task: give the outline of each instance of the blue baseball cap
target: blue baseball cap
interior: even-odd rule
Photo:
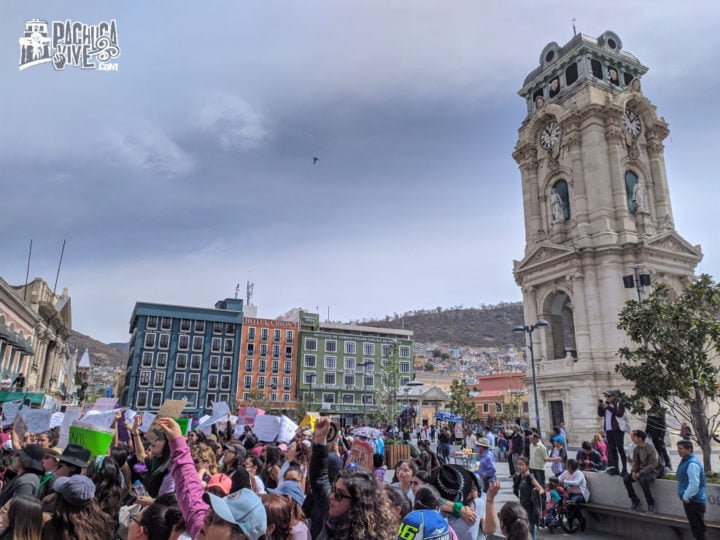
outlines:
[[[202,496],[204,500],[211,505],[212,509],[219,517],[228,522],[239,526],[250,540],[257,540],[266,534],[267,524],[267,518],[266,511],[259,497],[251,490],[244,488],[223,498],[207,493]]]
[[[402,540],[450,540],[450,532],[447,520],[439,513],[433,510],[417,510],[406,515],[401,524],[398,533],[398,538]]]
[[[299,483],[291,480],[286,480],[278,488],[274,489],[267,488],[268,493],[286,496],[288,496],[294,500],[298,504],[302,506],[305,500],[305,495]]]
[[[551,442],[558,442],[562,444],[565,444],[566,442],[564,437],[560,436],[555,436],[551,438]]]

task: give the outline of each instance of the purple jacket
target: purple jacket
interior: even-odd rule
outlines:
[[[174,480],[179,507],[184,519],[189,536],[194,539],[202,527],[205,517],[211,510],[209,505],[202,500],[204,492],[195,466],[185,439],[183,436],[169,441],[171,452],[171,473]]]

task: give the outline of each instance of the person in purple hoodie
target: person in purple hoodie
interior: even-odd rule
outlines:
[[[234,540],[246,539],[257,540],[267,532],[267,515],[261,500],[249,489],[242,489],[223,498],[204,492],[186,441],[177,422],[169,418],[160,418],[158,422],[168,441],[171,453],[171,473],[175,482],[178,504],[186,524],[187,531],[190,537],[196,540],[209,540],[219,538]]]

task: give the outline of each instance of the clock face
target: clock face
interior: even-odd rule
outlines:
[[[541,131],[539,137],[539,143],[541,147],[547,150],[553,147],[558,140],[560,136],[560,128],[559,124],[555,121],[550,121]]]
[[[639,117],[634,111],[630,110],[626,110],[622,116],[622,122],[625,129],[634,137],[640,136],[641,128],[641,122]]]

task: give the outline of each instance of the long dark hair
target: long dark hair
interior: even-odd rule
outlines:
[[[507,535],[505,540],[528,540],[530,537],[530,525],[527,513],[520,503],[512,501],[505,503],[498,515],[503,531]]]
[[[263,494],[261,499],[266,511],[268,529],[271,524],[275,526],[271,534],[265,536],[266,540],[288,540],[290,534],[292,515],[292,502],[286,497],[280,495],[268,494]]]
[[[167,506],[161,503],[155,502],[149,506],[142,512],[139,523],[146,530],[148,538],[155,540],[168,540],[173,531],[174,527],[180,523],[184,529],[184,523],[182,514],[177,506]]]
[[[143,479],[143,483],[151,497],[157,497],[161,486],[166,474],[169,474],[170,458],[171,453],[169,443],[163,433],[158,431],[154,435],[164,441],[163,452],[161,456],[153,456],[150,461],[148,471]]]
[[[121,473],[119,465],[112,457],[102,455],[97,457],[89,464],[87,475],[93,482],[96,488],[95,497],[99,502],[101,509],[113,519],[117,519],[122,502]]]
[[[37,498],[29,496],[17,496],[11,499],[8,515],[9,528],[12,532],[10,536],[14,540],[40,540],[42,532],[42,516],[41,503]]]
[[[62,497],[58,497],[56,507],[52,517],[43,527],[42,540],[95,540],[99,538],[113,538],[113,533],[112,519],[101,510],[94,498],[82,505],[74,505],[69,503]]]
[[[341,529],[335,531],[334,537],[355,540],[364,540],[371,538],[382,540],[395,539],[399,522],[399,517],[394,511],[384,489],[379,485],[374,476],[364,471],[352,470],[344,470],[338,475],[338,479],[343,478],[348,493],[352,498],[352,504],[347,514],[343,517]]]

